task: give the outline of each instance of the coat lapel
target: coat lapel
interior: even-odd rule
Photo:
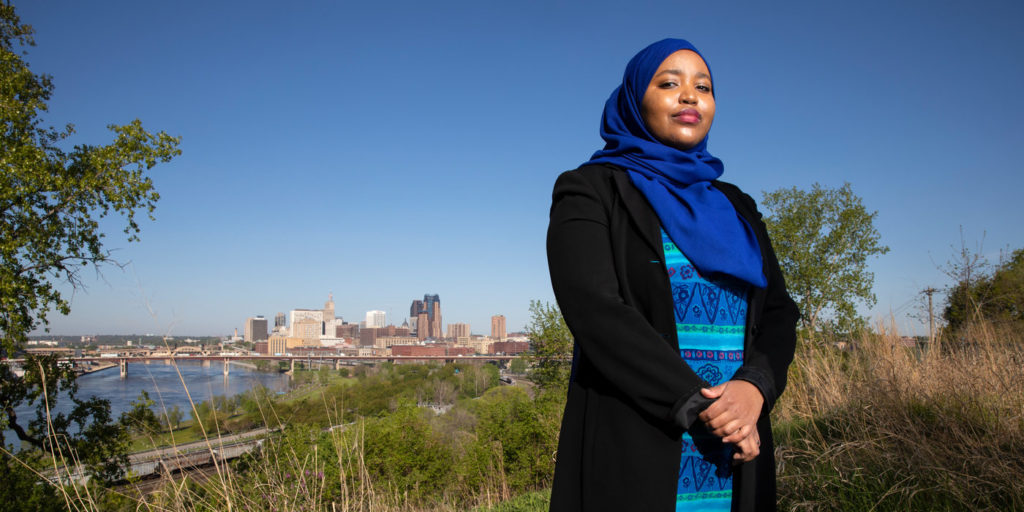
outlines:
[[[627,172],[613,172],[612,176],[616,186],[630,216],[638,227],[643,237],[650,245],[656,254],[662,254],[661,231],[660,221],[643,194],[633,185],[628,176]]]

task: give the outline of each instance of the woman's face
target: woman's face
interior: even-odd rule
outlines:
[[[682,150],[692,149],[704,139],[710,129],[715,113],[715,103],[709,70],[700,56],[689,50],[681,50],[672,54],[663,61],[653,76],[642,100],[641,113],[646,127],[661,143]]]

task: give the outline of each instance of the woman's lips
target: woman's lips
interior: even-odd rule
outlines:
[[[697,110],[693,109],[686,109],[676,113],[672,117],[678,122],[685,124],[698,124],[701,120],[701,116]]]

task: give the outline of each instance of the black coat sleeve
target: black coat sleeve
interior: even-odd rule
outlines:
[[[740,207],[747,211],[742,212],[754,230],[762,247],[763,267],[768,282],[762,305],[753,305],[761,308],[749,335],[753,338],[745,348],[744,364],[732,378],[750,382],[759,388],[766,401],[762,409],[762,417],[769,413],[786,386],[788,369],[794,357],[796,338],[795,325],[799,317],[798,308],[787,292],[784,278],[764,224],[752,198],[735,189],[739,197]]]
[[[665,339],[638,309],[626,303],[620,290],[613,248],[613,242],[610,227],[610,198],[602,196],[580,171],[569,171],[561,175],[555,184],[547,241],[548,261],[554,292],[564,318],[574,336],[579,359],[599,374],[600,381],[613,385],[619,394],[646,414],[686,429],[701,409],[699,389],[707,384],[695,374]]]

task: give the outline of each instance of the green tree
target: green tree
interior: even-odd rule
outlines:
[[[47,325],[47,312],[70,313],[70,304],[58,290],[61,285],[81,288],[80,272],[114,262],[105,246],[99,221],[113,212],[122,215],[128,241],[138,241],[137,213],[145,212],[151,218],[158,196],[146,172],[161,161],[165,162],[179,154],[178,139],[163,133],[149,134],[138,120],[122,126],[110,125],[115,140],[103,146],[79,145],[69,148],[69,137],[75,132],[70,124],[61,129],[46,126],[41,117],[54,90],[51,76],[34,73],[22,57],[34,43],[32,26],[22,23],[10,4],[0,5],[0,356],[16,356],[32,330]],[[78,456],[116,462],[123,428],[111,420],[107,401],[96,399],[81,401],[75,395],[74,373],[60,367],[55,358],[28,358],[23,378],[0,369],[0,415],[20,440],[49,453],[59,448],[54,439],[81,451]],[[66,391],[75,408],[57,421],[46,421],[46,405],[52,408],[58,395]],[[36,406],[36,415],[26,423],[13,412],[21,404]],[[111,466],[105,463],[95,468],[106,475]],[[73,424],[79,428],[72,434],[66,429]]]
[[[521,357],[517,357],[511,361],[510,366],[510,371],[514,374],[523,374],[527,370],[528,364],[525,358]]]
[[[160,429],[160,421],[153,409],[155,403],[150,397],[147,391],[142,390],[138,398],[131,403],[132,408],[122,413],[119,421],[123,425],[133,434],[148,435],[156,434]]]
[[[450,480],[454,456],[445,444],[438,439],[431,427],[427,411],[416,407],[412,401],[400,400],[394,412],[378,418],[368,419],[363,422],[365,467],[371,482],[385,483],[405,493],[415,502],[439,494]],[[353,437],[358,429],[351,429]]]
[[[178,405],[174,404],[171,408],[165,411],[164,422],[168,431],[171,431],[177,429],[184,418],[184,414]]]
[[[874,275],[867,270],[868,258],[888,253],[889,248],[880,243],[881,237],[874,225],[878,212],[868,212],[860,198],[854,194],[849,182],[837,189],[826,188],[816,183],[809,192],[794,187],[764,193],[763,206],[770,213],[764,218],[790,292],[800,308],[802,326],[806,334],[813,337],[823,326],[845,333],[862,326],[864,322],[856,313],[857,302],[870,307],[877,301],[872,291]]]
[[[555,391],[563,394],[567,388],[573,350],[573,338],[557,306],[536,300],[531,302],[529,310],[531,315],[530,323],[526,326],[526,331],[531,341],[531,358],[533,365],[530,375],[531,380],[544,391]]]
[[[962,262],[952,266],[960,270],[958,282],[947,292],[947,304],[943,312],[943,316],[952,332],[958,332],[973,322],[985,321],[1001,323],[1024,324],[1024,249],[1017,249],[992,269],[976,256],[963,256],[960,260],[972,263],[969,267]]]
[[[478,400],[471,403],[471,410],[477,416],[476,437],[484,452],[501,451],[500,461],[511,486],[517,490],[533,489],[550,485],[554,469],[553,456],[557,448],[558,427],[552,428],[541,403],[532,401],[522,387],[504,386],[491,389]]]
[[[224,432],[224,423],[228,417],[228,413],[217,408],[217,397],[215,396],[209,400],[200,402],[190,409],[190,413],[193,424],[203,432],[210,434],[215,434]]]
[[[35,450],[25,454],[25,460],[32,461],[48,456],[65,461],[72,453],[91,474],[104,480],[120,478],[125,461],[124,450],[128,441],[127,430],[111,417],[109,402],[99,398],[79,399],[75,371],[66,365],[59,364],[56,355],[34,356],[30,354],[25,357],[23,376],[19,377],[5,364],[0,364],[0,425],[13,430],[19,439]],[[70,412],[55,412],[52,408],[62,392],[73,405]],[[27,418],[18,418],[15,407],[23,403],[36,406],[35,414]],[[5,457],[0,460],[0,465],[19,465]],[[16,471],[11,475],[24,474]]]

